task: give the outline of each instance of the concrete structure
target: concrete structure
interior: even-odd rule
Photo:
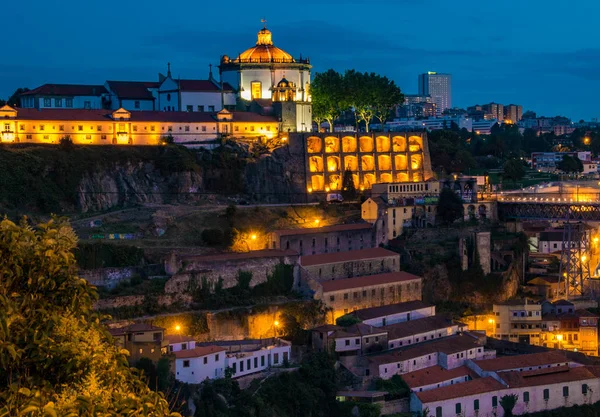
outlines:
[[[435,316],[435,306],[424,303],[421,301],[412,301],[408,302],[394,304],[357,310],[350,314],[363,322],[363,323],[378,327],[430,317]]]
[[[476,244],[476,249],[479,256],[479,260],[484,274],[488,274],[491,273],[491,232],[478,232],[475,234]]]
[[[375,183],[408,182],[418,182],[425,181],[433,177],[431,166],[426,132],[394,133],[372,133],[345,133],[298,135],[290,135],[290,143],[300,141],[305,153],[306,190],[310,193],[327,193],[341,190],[344,171],[352,171],[352,176],[356,189],[370,189]]]
[[[491,114],[492,118],[492,119],[496,119],[498,121],[503,121],[504,119],[504,105],[492,102],[493,103],[486,104],[482,106],[483,111],[488,114]]]
[[[452,78],[450,74],[445,74],[433,72],[427,72],[429,73],[420,74],[418,80],[418,91],[419,95],[424,96],[428,95],[431,96],[432,100],[436,105],[437,116],[440,117],[445,110],[452,107]]]
[[[466,329],[464,325],[460,325],[445,317],[441,316],[433,316],[380,327],[388,332],[388,348],[392,349],[426,342],[430,340],[438,339],[454,335]]]
[[[334,331],[329,335],[330,345],[327,351],[334,352],[341,356],[354,356],[383,350],[387,348],[387,331],[381,328],[377,328],[363,323],[359,323],[350,326],[344,329],[338,329]]]
[[[280,339],[272,339],[250,340],[228,342],[197,343],[195,348],[186,350],[174,351],[175,360],[174,367],[175,376],[178,381],[186,383],[198,384],[207,379],[219,379],[230,373],[231,377],[235,378],[263,371],[273,366],[280,366],[289,361],[291,352],[291,343]]]
[[[374,184],[371,191],[371,197],[375,198],[380,196],[389,203],[391,204],[395,201],[403,200],[409,198],[414,198],[416,199],[428,197],[439,197],[440,192],[442,187],[439,181],[432,179],[428,181],[408,183],[390,183]],[[431,199],[430,204],[438,201],[435,199]]]
[[[307,254],[321,254],[333,252],[343,252],[354,249],[362,249],[377,247],[373,225],[366,223],[355,224],[339,225],[310,228],[296,229],[276,230],[270,233],[271,249],[278,249],[293,250],[302,255]]]
[[[495,328],[492,337],[515,342],[531,344],[539,344],[539,335],[541,331],[542,305],[538,302],[525,299],[523,300],[513,300],[493,305],[494,325]]]
[[[193,349],[196,347],[196,341],[194,337],[181,335],[165,335],[165,341],[168,346],[167,350],[169,353]]]
[[[142,358],[148,358],[156,362],[160,357],[167,345],[164,339],[164,328],[159,327],[144,323],[136,323],[124,327],[116,328],[110,328],[109,332],[115,340],[115,344],[119,347],[129,351],[128,361],[133,364]]]
[[[389,272],[399,272],[400,268],[400,255],[394,252],[381,248],[370,248],[372,249],[354,250],[344,252],[315,255],[302,256],[300,259],[301,273],[304,283],[309,278],[319,281],[323,281],[356,277],[361,276],[379,274]]]
[[[322,301],[325,306],[332,310],[327,319],[333,324],[337,318],[356,310],[385,305],[418,300],[421,300],[421,278],[405,272],[391,272],[382,274],[324,281],[309,280],[308,285],[315,299]]]
[[[506,123],[510,122],[511,124],[515,124],[519,122],[522,118],[523,113],[523,109],[521,105],[510,104],[504,106],[504,119]]]
[[[104,102],[109,93],[103,85],[85,85],[63,84],[45,84],[41,86],[21,94],[21,108],[48,109],[53,108],[64,109],[103,109],[107,108]]]
[[[0,115],[4,125],[0,134],[0,143],[59,144],[61,138],[69,136],[74,144],[85,145],[146,145],[157,146],[162,144],[161,138],[172,137],[175,143],[193,145],[213,142],[224,134],[230,134],[234,137],[242,139],[246,138],[273,137],[279,135],[280,124],[277,118],[246,112],[231,112],[224,110],[218,113],[138,111],[128,111],[124,107],[114,111],[108,110],[56,109],[14,109],[9,106],[5,106],[0,109]]]
[[[577,157],[582,161],[592,161],[591,152],[587,151],[582,152],[533,152],[531,155],[531,164],[533,169],[543,172],[555,172],[559,163],[560,163],[565,155],[573,157]]]

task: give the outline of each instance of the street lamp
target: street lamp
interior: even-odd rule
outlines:
[[[178,324],[176,324],[175,326],[175,330],[178,334],[181,330],[181,326]]]
[[[320,223],[320,220],[319,219],[315,219],[315,221],[314,221],[316,226],[318,227]]]
[[[273,324],[274,324],[274,338],[276,338],[276,335],[277,329],[279,325],[279,321],[277,320],[275,320]]]

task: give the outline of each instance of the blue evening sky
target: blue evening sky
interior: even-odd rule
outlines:
[[[103,83],[106,79],[129,80],[155,80],[159,71],[166,72],[166,62],[172,62],[173,74],[186,78],[206,78],[209,63],[217,65],[221,54],[235,55],[254,44],[261,17],[266,17],[276,45],[296,56],[310,56],[315,72],[333,68],[340,71],[350,68],[381,73],[395,80],[405,93],[417,93],[417,73],[429,71],[447,72],[453,74],[453,105],[463,107],[484,102],[516,103],[545,115],[564,115],[574,119],[600,117],[600,40],[594,18],[600,14],[600,3],[596,0],[561,1],[557,0],[386,0],[216,1],[196,0],[192,1],[124,0],[116,2],[92,0],[24,0],[7,2],[3,5],[3,59],[0,63],[0,97],[7,97],[19,86],[33,88],[44,83]]]

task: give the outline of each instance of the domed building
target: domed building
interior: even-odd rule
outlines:
[[[226,55],[222,56],[219,68],[222,82],[231,85],[236,92],[240,103],[272,101],[273,108],[281,119],[283,132],[308,131],[312,130],[312,118],[310,100],[310,76],[311,66],[308,58],[295,58],[290,54],[274,45],[271,32],[265,26],[258,33],[256,45],[242,52],[235,59]]]

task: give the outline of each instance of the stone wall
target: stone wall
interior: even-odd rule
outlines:
[[[236,286],[239,271],[252,272],[251,288],[266,281],[268,275],[272,273],[278,264],[296,265],[299,255],[289,251],[256,251],[245,254],[228,254],[211,256],[185,257],[177,259],[176,255],[171,255],[167,261],[165,269],[169,272],[177,271],[165,285],[165,293],[169,294],[187,292],[194,286],[201,285],[202,279],[206,278],[211,283],[217,283],[219,279],[223,279],[223,288],[230,288]]]
[[[316,280],[321,281],[354,277],[378,274],[388,272],[398,272],[400,269],[400,254],[392,254],[394,255],[385,256],[364,260],[359,260],[326,264],[306,266],[302,266],[301,275],[303,282],[310,277]]]
[[[410,411],[409,402],[408,398],[386,401],[382,403],[381,414],[382,416],[403,413],[407,413]]]
[[[163,265],[159,264],[147,265],[143,267],[121,267],[101,268],[90,270],[79,270],[79,276],[87,281],[91,284],[98,287],[104,287],[110,289],[114,288],[121,282],[128,281],[133,277],[137,275],[146,276],[158,276],[163,274]]]
[[[122,296],[111,298],[98,300],[94,305],[94,309],[99,310],[103,310],[124,307],[130,307],[143,304],[146,296],[142,295],[133,295],[131,296]],[[176,302],[180,302],[186,305],[191,303],[192,299],[190,295],[180,294],[173,295],[166,294],[164,295],[159,295],[156,301],[159,306],[169,306]]]
[[[277,231],[270,233],[270,244],[273,249],[280,249],[293,250],[297,252],[301,255],[309,255],[349,251],[376,247],[376,241],[375,230],[370,224],[366,224],[364,228],[357,228],[361,225],[344,225],[348,227],[344,230],[338,230],[324,231],[316,229],[311,233],[304,233],[303,229],[299,229],[297,233],[293,234],[289,233],[282,233]],[[345,229],[341,224],[337,229]]]

